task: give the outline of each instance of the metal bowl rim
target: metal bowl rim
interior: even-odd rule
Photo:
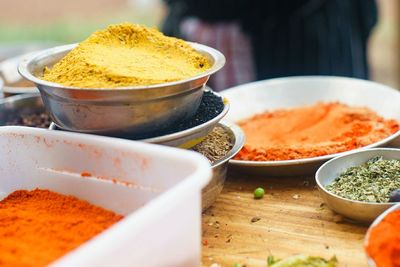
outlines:
[[[367,149],[374,148],[385,144],[391,141],[400,136],[400,130],[396,131],[398,132],[392,134],[385,138],[374,143],[355,149],[347,151],[317,157],[298,159],[292,160],[270,161],[260,161],[238,160],[231,160],[230,162],[234,165],[238,166],[251,167],[271,167],[275,166],[296,165],[304,164],[309,163],[316,163],[320,161],[324,161],[329,160],[336,157],[342,156]],[[316,75],[305,75],[301,76],[282,77],[264,80],[256,81],[251,83],[239,85],[226,90],[223,92],[225,93],[231,90],[240,90],[242,86],[247,86],[248,84],[283,83],[290,81],[292,82],[298,80],[311,79],[333,80],[354,81],[369,84],[373,84],[380,87],[380,90],[382,90],[399,93],[398,91],[393,88],[383,84],[368,80],[364,80],[355,78],[338,76]]]
[[[32,94],[39,93],[39,90],[36,88],[38,87],[22,87],[18,86],[18,87],[9,86],[5,86],[3,87],[3,91],[4,93],[17,94]]]
[[[0,105],[3,104],[11,102],[13,102],[26,99],[32,98],[36,98],[40,97],[40,94],[35,92],[31,93],[29,93],[16,95],[7,97],[0,99]]]
[[[214,64],[207,70],[197,75],[185,79],[172,82],[143,86],[122,87],[110,88],[83,88],[68,86],[43,80],[32,74],[28,69],[28,65],[37,59],[50,56],[54,54],[66,51],[71,50],[77,46],[77,43],[59,46],[43,50],[33,53],[29,56],[24,58],[20,63],[18,67],[18,70],[21,76],[28,80],[40,85],[51,87],[55,87],[61,89],[70,90],[91,91],[95,92],[102,91],[112,91],[110,92],[133,90],[150,89],[161,88],[170,86],[174,86],[198,80],[202,78],[207,77],[221,69],[225,64],[226,60],[224,55],[217,50],[208,46],[197,43],[185,41],[189,44],[198,52],[204,51],[210,55],[214,60]]]
[[[347,155],[342,155],[334,158],[326,162],[320,166],[316,172],[315,176],[315,180],[318,187],[318,189],[322,190],[324,193],[342,201],[345,201],[349,203],[359,204],[373,206],[391,206],[399,202],[376,203],[378,202],[367,202],[355,200],[351,200],[337,195],[329,191],[322,185],[320,181],[321,177],[320,172],[328,165],[342,158],[349,157],[355,157],[360,154],[372,151],[391,151],[396,152],[400,154],[400,149],[392,148],[371,148],[369,149],[364,149],[364,150],[346,154]]]

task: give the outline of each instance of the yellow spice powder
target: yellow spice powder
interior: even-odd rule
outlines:
[[[206,57],[199,53],[183,40],[165,36],[157,30],[139,25],[128,23],[109,25],[106,29],[94,33],[70,52],[50,69],[46,68],[42,79],[68,86],[87,88],[109,88],[150,85],[180,80],[200,74],[211,67]]]

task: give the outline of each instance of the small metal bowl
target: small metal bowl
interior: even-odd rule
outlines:
[[[368,244],[370,237],[370,233],[373,227],[377,226],[388,214],[396,210],[400,210],[400,204],[397,204],[392,207],[388,209],[376,218],[373,222],[369,227],[365,236],[364,243],[364,248],[366,248]],[[374,261],[368,254],[365,249],[365,251],[367,255],[367,261],[369,266],[372,267],[376,267],[376,265]]]
[[[350,167],[361,165],[370,159],[377,156],[382,156],[389,159],[396,159],[400,160],[400,149],[382,148],[376,148],[370,149],[353,153],[348,153],[342,156],[330,160],[321,166],[316,173],[316,182],[321,196],[326,204],[334,211],[345,216],[346,217],[359,222],[370,223],[383,212],[395,204],[396,203],[373,203],[350,200],[336,195],[326,190],[325,186],[330,184],[342,173]]]
[[[207,186],[202,190],[202,209],[203,211],[209,208],[215,201],[221,192],[223,188],[226,178],[229,160],[235,156],[240,150],[243,146],[245,141],[245,137],[243,132],[239,126],[225,122],[220,122],[218,125],[226,130],[231,135],[232,139],[233,146],[231,150],[221,159],[217,161],[212,164],[212,168],[213,174],[211,179]]]
[[[35,83],[40,92],[47,110],[55,124],[61,129],[86,133],[113,134],[113,133],[146,134],[166,128],[175,122],[192,116],[198,108],[203,93],[203,89],[210,75],[222,68],[225,62],[225,58],[218,50],[196,43],[190,43],[192,47],[209,59],[211,68],[196,76],[173,82],[147,86],[87,89],[65,86],[40,79],[45,67],[51,67],[76,46],[76,44],[61,46],[42,51],[24,59],[19,66],[19,72],[26,79]]]

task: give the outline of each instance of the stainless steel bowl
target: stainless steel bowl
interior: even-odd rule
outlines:
[[[194,49],[207,57],[211,64],[211,68],[199,75],[183,80],[167,83],[148,86],[133,87],[85,89],[65,86],[40,79],[45,67],[51,67],[77,45],[75,44],[61,46],[45,50],[35,54],[23,60],[19,66],[19,71],[22,76],[35,83],[40,92],[47,110],[57,126],[65,130],[89,133],[111,134],[115,133],[146,134],[166,128],[175,122],[192,116],[198,108],[203,93],[203,89],[210,75],[222,68],[225,62],[224,56],[218,50],[196,43],[190,43]]]
[[[392,207],[388,209],[376,218],[373,222],[369,227],[367,232],[365,236],[364,242],[364,246],[365,248],[368,244],[370,237],[370,233],[373,227],[377,226],[388,214],[396,210],[400,210],[400,204],[397,204]],[[366,253],[367,254],[367,258],[368,264],[370,267],[376,267],[376,265],[373,259]]]
[[[122,136],[118,135],[118,137],[140,141],[150,143],[163,145],[184,148],[190,148],[201,142],[205,137],[218,123],[227,113],[229,109],[229,102],[225,99],[223,100],[224,106],[222,112],[212,119],[204,123],[194,127],[185,130],[151,138],[141,139],[130,138],[130,136]],[[53,130],[57,130],[57,127],[53,122],[48,129]],[[218,93],[212,92],[215,95],[221,97]]]
[[[225,157],[217,161],[212,164],[212,169],[213,173],[212,178],[206,187],[202,191],[202,209],[203,211],[210,207],[215,201],[221,192],[223,188],[226,178],[229,160],[235,156],[240,150],[244,146],[245,139],[243,131],[237,126],[233,124],[226,122],[222,122],[217,125],[223,128],[231,135],[233,141],[233,146],[231,150],[227,153]]]
[[[331,102],[336,101],[353,106],[360,106],[367,107],[386,118],[393,118],[400,122],[400,92],[387,86],[374,82],[358,79],[342,77],[324,76],[301,76],[299,77],[287,77],[255,82],[242,85],[223,91],[222,95],[229,99],[231,107],[225,119],[233,122],[237,122],[261,112],[285,108],[291,108],[314,104],[319,101],[326,102]],[[250,161],[232,160],[231,162],[235,169],[260,175],[279,176],[298,176],[314,174],[320,165],[333,157],[343,155],[343,153],[339,153],[325,156],[293,160],[275,161]],[[359,149],[360,150],[367,148],[383,146],[396,139],[400,134],[400,130],[384,139]]]
[[[376,148],[372,149],[368,149],[363,151],[348,154],[332,159],[321,166],[316,173],[316,182],[321,196],[326,204],[334,211],[356,221],[368,223],[372,222],[380,214],[395,204],[396,203],[371,203],[346,199],[330,192],[324,187],[330,184],[342,173],[349,168],[355,166],[360,165],[372,158],[378,156],[382,156],[389,159],[396,159],[400,160],[400,149],[380,148]]]

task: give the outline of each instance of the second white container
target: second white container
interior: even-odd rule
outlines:
[[[4,197],[15,190],[24,189],[31,190],[37,188],[48,189],[62,194],[71,195],[126,216],[123,220],[53,263],[52,266],[197,266],[200,262],[201,222],[201,190],[209,181],[211,174],[210,167],[206,159],[196,153],[172,148],[140,143],[119,139],[22,127],[0,127],[0,198]]]

